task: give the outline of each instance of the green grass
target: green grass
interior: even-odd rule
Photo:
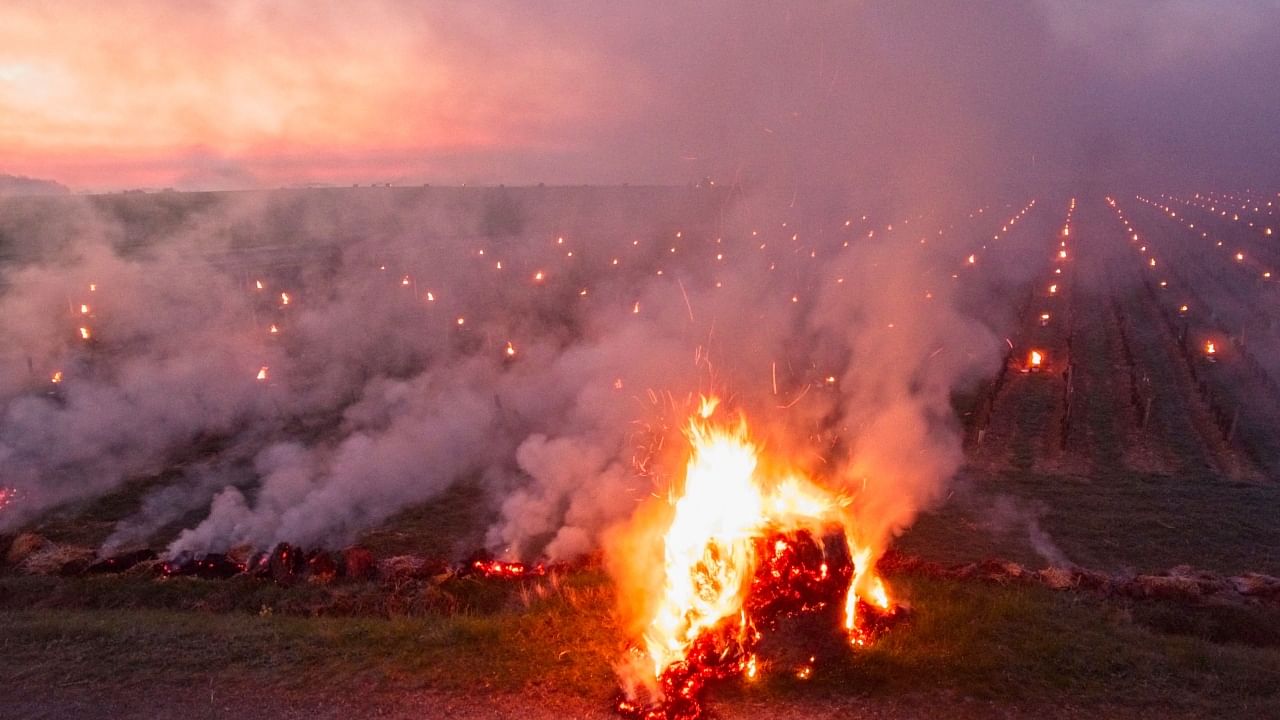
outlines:
[[[1176,477],[1116,471],[1086,477],[1017,472],[973,476],[945,506],[924,515],[896,545],[897,549],[945,562],[966,562],[1002,556],[1038,567],[1048,564],[1033,551],[1028,540],[1026,518],[1037,517],[1040,526],[1073,563],[1100,570],[1151,572],[1186,563],[1220,573],[1260,572],[1280,575],[1280,525],[1275,518],[1275,508],[1280,507],[1280,484],[1235,483],[1208,474],[1198,477]],[[1011,504],[1019,509],[1016,517],[997,517],[996,503]]]
[[[586,576],[523,597],[509,586],[511,602],[496,610],[390,618],[305,618],[277,614],[176,612],[169,610],[7,610],[0,613],[0,682],[53,691],[60,685],[180,685],[210,678],[297,689],[325,677],[325,693],[361,686],[386,691],[411,688],[461,692],[479,685],[502,692],[551,687],[555,692],[606,701],[616,689],[611,668],[624,646],[611,612],[613,590],[596,576]],[[797,693],[878,698],[943,693],[982,700],[1166,707],[1206,714],[1257,712],[1280,705],[1280,643],[1214,642],[1212,623],[1174,628],[1160,626],[1157,610],[1029,586],[1004,586],[899,576],[892,581],[895,593],[916,608],[910,618],[865,650],[840,649],[823,657],[813,678],[803,682],[777,666],[766,681],[755,684],[729,682],[716,689],[717,694],[784,699]],[[1242,609],[1227,625],[1256,627],[1280,639],[1280,615]]]

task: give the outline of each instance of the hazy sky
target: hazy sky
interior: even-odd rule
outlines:
[[[941,183],[974,176],[1017,182],[1032,176],[1168,185],[1274,185],[1279,164],[1279,0],[1106,0],[783,2],[713,0],[696,3],[576,0],[465,2],[24,2],[0,0],[0,172],[56,179],[82,190],[146,186],[227,187],[315,182],[684,182],[704,175],[792,180],[813,178],[902,183]]]

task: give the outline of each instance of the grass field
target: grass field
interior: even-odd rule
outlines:
[[[382,617],[308,618],[271,610],[217,612],[164,609],[165,600],[142,593],[128,609],[16,609],[13,602],[34,590],[8,579],[0,588],[6,600],[0,646],[6,661],[0,669],[0,701],[16,708],[18,694],[34,697],[89,690],[129,703],[140,687],[195,694],[208,686],[253,688],[282,697],[342,697],[354,692],[382,698],[410,691],[466,695],[480,689],[552,708],[556,698],[606,709],[615,687],[611,667],[624,645],[610,617],[611,588],[600,576],[586,575],[544,587],[544,594],[499,584],[500,602],[491,597],[454,612]],[[1129,604],[1028,586],[1005,586],[901,576],[891,578],[896,593],[913,606],[911,617],[867,650],[827,649],[810,681],[797,680],[783,667],[759,684],[732,682],[714,690],[730,704],[793,699],[839,705],[843,702],[889,703],[906,697],[1013,707],[1112,708],[1121,713],[1166,712],[1175,716],[1268,716],[1280,708],[1280,612]],[[83,594],[112,595],[110,588],[83,586]]]

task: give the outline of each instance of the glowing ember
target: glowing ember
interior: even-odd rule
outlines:
[[[476,560],[471,563],[471,570],[477,574],[488,577],[507,579],[516,579],[528,577],[539,577],[547,574],[547,567],[541,563],[530,565],[524,563],[495,560]]]
[[[683,485],[670,499],[673,513],[662,537],[661,590],[648,604],[640,639],[631,656],[633,677],[650,695],[646,700],[621,699],[616,709],[625,716],[648,718],[698,718],[702,713],[699,696],[707,681],[737,676],[753,679],[762,671],[755,650],[782,618],[826,610],[857,647],[869,642],[872,625],[892,607],[885,586],[873,571],[873,549],[857,545],[848,509],[852,499],[819,486],[814,481],[762,457],[742,418],[728,425],[712,422],[719,400],[706,398],[685,432],[692,444]],[[653,591],[648,587],[631,590],[641,594]],[[835,538],[843,530],[844,541],[819,538]]]
[[[14,488],[4,487],[0,487],[0,510],[2,510],[14,502],[18,496],[18,491]]]

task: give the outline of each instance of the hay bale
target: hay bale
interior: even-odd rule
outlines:
[[[1063,590],[1075,587],[1077,579],[1072,571],[1066,568],[1058,567],[1050,567],[1037,571],[1036,576],[1041,584],[1051,589],[1058,590]]]
[[[358,546],[347,547],[342,552],[342,573],[344,577],[354,580],[368,580],[373,578],[378,569],[376,561],[372,552],[366,548]]]
[[[310,554],[307,559],[307,581],[314,584],[329,584],[336,579],[338,572],[338,565],[334,560],[332,555],[328,551],[318,550]]]
[[[28,532],[20,534],[12,540],[5,557],[5,562],[10,565],[20,565],[31,555],[46,546],[48,542],[40,535]]]
[[[1129,582],[1126,586],[1130,593],[1145,598],[1179,600],[1197,600],[1201,598],[1202,592],[1199,584],[1195,578],[1182,575],[1139,575]]]
[[[37,550],[26,556],[18,566],[20,571],[29,574],[38,575],[73,574],[86,568],[96,559],[96,551],[92,548],[80,546],[46,543]]]
[[[1256,573],[1247,573],[1244,575],[1227,578],[1227,581],[1236,592],[1245,597],[1273,600],[1280,600],[1280,578]]]

